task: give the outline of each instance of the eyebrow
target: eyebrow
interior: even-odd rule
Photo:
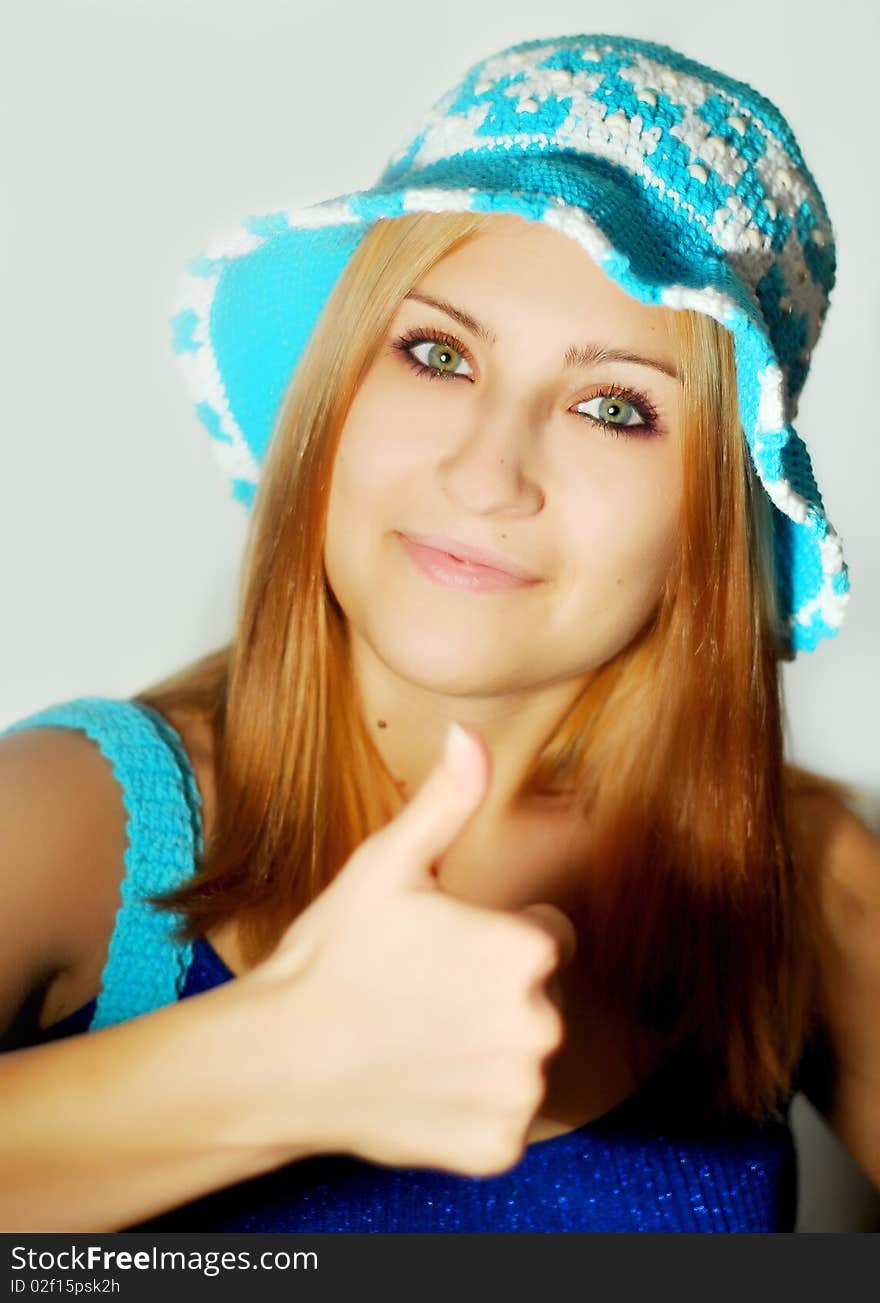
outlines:
[[[589,344],[584,346],[572,345],[563,353],[564,368],[587,367],[608,361],[630,362],[655,369],[681,383],[681,374],[673,364],[623,349],[608,348],[595,344]],[[487,344],[492,345],[497,341],[497,336],[467,312],[445,300],[436,298],[423,292],[412,290],[404,296],[405,300],[412,299],[433,307],[449,315]]]

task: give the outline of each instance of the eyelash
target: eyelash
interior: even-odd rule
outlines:
[[[636,426],[619,426],[584,412],[574,412],[575,416],[599,426],[614,437],[643,437],[655,433],[658,425],[658,413],[644,394],[624,386],[606,384],[584,398],[578,399],[579,403],[586,403],[597,397],[621,399],[633,406],[644,422]],[[441,371],[419,362],[410,351],[415,345],[423,343],[445,343],[471,363],[470,353],[456,337],[444,331],[432,328],[428,329],[412,329],[406,332],[392,344],[392,348],[401,354],[403,361],[423,379],[460,380],[469,378],[446,371]]]

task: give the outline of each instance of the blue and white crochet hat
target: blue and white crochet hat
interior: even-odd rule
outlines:
[[[780,603],[789,633],[789,655],[837,634],[850,591],[840,538],[827,520],[806,447],[792,423],[835,278],[835,245],[826,206],[787,122],[773,104],[750,87],[660,44],[620,36],[584,34],[519,43],[476,64],[432,108],[419,130],[395,153],[374,187],[301,208],[250,217],[190,263],[172,318],[173,347],[236,498],[249,510],[283,395],[322,308],[359,241],[375,220],[421,211],[499,211],[539,221],[575,239],[621,288],[643,303],[698,310],[722,322],[734,335],[741,422],[758,476],[771,500]]]

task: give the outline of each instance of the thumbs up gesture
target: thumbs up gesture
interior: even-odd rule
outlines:
[[[449,895],[437,881],[436,866],[467,825],[488,792],[491,758],[481,735],[452,724],[443,756],[403,811],[357,848],[332,882],[293,923],[270,956],[258,968],[262,997],[278,1003],[278,1075],[321,1069],[323,1151],[348,1152],[381,1164],[434,1167],[473,1176],[500,1173],[518,1162],[546,1091],[545,1065],[566,1037],[555,974],[573,958],[577,938],[571,921],[557,908],[543,902],[516,912],[487,908]],[[309,1043],[288,1044],[281,1016],[285,998],[293,999],[299,1020],[308,1008]]]

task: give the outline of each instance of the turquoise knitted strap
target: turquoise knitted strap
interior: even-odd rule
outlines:
[[[192,957],[192,943],[180,943],[171,935],[182,915],[156,909],[144,898],[180,886],[191,878],[202,852],[201,801],[191,764],[177,732],[154,710],[138,703],[102,697],[84,697],[48,707],[13,724],[2,732],[11,733],[27,728],[51,726],[79,729],[98,745],[122,790],[127,816],[127,844],[121,899],[90,1030],[117,1024],[178,1000]]]

